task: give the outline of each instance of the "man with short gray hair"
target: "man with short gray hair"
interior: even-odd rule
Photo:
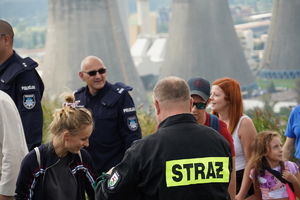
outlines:
[[[230,147],[228,143],[219,133],[212,129],[199,124],[195,118],[191,113],[193,102],[189,92],[189,87],[183,79],[176,77],[166,77],[157,83],[153,91],[153,98],[156,118],[159,125],[157,132],[136,141],[132,145],[126,152],[122,161],[107,173],[105,177],[103,176],[96,186],[96,199],[151,200],[164,200],[168,199],[177,200],[187,199],[192,200],[229,200],[228,186],[230,179],[232,164]]]

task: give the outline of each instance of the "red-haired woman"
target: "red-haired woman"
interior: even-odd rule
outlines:
[[[243,105],[242,96],[239,83],[235,80],[227,77],[225,78],[219,79],[213,82],[211,92],[211,101],[212,113],[217,116],[227,124],[227,127],[232,136],[234,142],[234,146],[236,155],[236,186],[237,190],[236,193],[238,194],[240,189],[243,177],[245,167],[247,162],[251,156],[251,145],[257,132],[252,121],[248,116],[243,113]],[[247,196],[253,195],[253,187],[248,192]]]

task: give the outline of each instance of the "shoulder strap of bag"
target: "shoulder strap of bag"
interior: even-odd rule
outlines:
[[[40,167],[41,165],[40,152],[38,147],[35,147],[34,149],[36,153],[37,161]]]
[[[79,151],[78,154],[80,158],[81,164],[82,162],[82,158],[81,151]]]
[[[210,118],[210,127],[214,129],[219,132],[220,132],[220,128],[219,121],[218,117],[217,117],[214,115],[210,113],[209,112]]]
[[[41,161],[40,156],[41,158],[39,149],[40,148],[36,147],[34,149],[36,153],[37,161],[39,165],[40,167],[41,165]],[[81,163],[82,161],[82,156],[80,151],[79,150],[78,154],[80,158]]]
[[[285,184],[288,183],[293,192],[295,191],[293,186],[292,183],[289,182],[282,178],[280,172],[277,171],[270,168],[266,168],[264,169],[268,171],[272,174],[283,183]]]

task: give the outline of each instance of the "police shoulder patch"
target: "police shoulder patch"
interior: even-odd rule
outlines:
[[[24,94],[23,97],[23,104],[26,109],[31,109],[35,107],[36,103],[36,99],[34,94]]]
[[[114,172],[110,178],[107,182],[107,185],[108,189],[113,190],[114,190],[121,179],[121,178],[118,172],[116,171],[114,171]]]
[[[130,116],[132,117],[127,117],[127,124],[128,128],[132,131],[136,131],[138,128],[138,122],[136,116]]]

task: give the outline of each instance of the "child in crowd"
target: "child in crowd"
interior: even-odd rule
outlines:
[[[280,135],[276,132],[269,131],[265,131],[256,135],[255,139],[252,146],[253,150],[251,158],[249,162],[249,167],[251,168],[250,177],[253,182],[255,190],[255,195],[256,199],[261,199],[266,200],[273,199],[288,200],[289,196],[287,190],[286,181],[293,188],[297,196],[300,196],[300,174],[298,170],[298,166],[294,162],[286,161],[282,161],[282,155],[283,153],[281,140]]]
[[[54,117],[49,129],[51,136],[51,142],[42,145],[34,149],[26,155],[22,162],[20,171],[17,182],[16,194],[15,199],[27,199],[38,200],[42,199],[53,200],[67,199],[78,200],[85,200],[85,191],[90,199],[94,199],[93,183],[97,176],[91,157],[83,148],[89,145],[89,138],[93,129],[93,120],[90,111],[84,108],[76,108],[78,102],[74,102],[74,96],[68,93],[64,93],[65,101],[62,109],[56,110],[52,117]]]

